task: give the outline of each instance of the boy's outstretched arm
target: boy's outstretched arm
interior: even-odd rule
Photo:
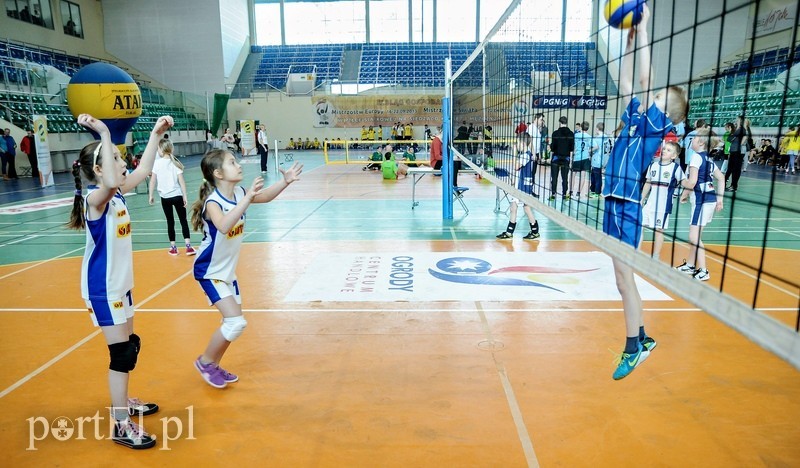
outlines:
[[[652,86],[651,49],[648,32],[648,28],[650,13],[648,6],[644,3],[643,8],[643,15],[639,24],[633,28],[638,48],[636,50],[636,64],[639,69],[639,83],[647,98],[646,102],[643,103],[646,109],[653,100]]]
[[[619,91],[626,108],[632,97],[633,89],[633,82],[634,48],[635,38],[633,28],[628,35],[627,43],[625,52],[623,54],[620,68],[619,83]]]

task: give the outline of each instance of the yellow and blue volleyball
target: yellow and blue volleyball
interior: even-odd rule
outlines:
[[[638,24],[641,20],[643,16],[644,5],[647,0],[607,0],[604,9],[604,17],[610,26],[619,29],[627,29]]]
[[[128,73],[116,66],[107,63],[97,62],[85,66],[78,70],[71,79],[67,87],[67,99],[70,112],[76,117],[81,114],[89,114],[105,123],[110,130],[112,142],[118,145],[124,144],[127,133],[135,124],[142,112],[142,102],[140,89]],[[93,132],[95,138],[100,138]]]

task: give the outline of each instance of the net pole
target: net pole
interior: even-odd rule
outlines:
[[[445,59],[444,70],[445,68],[445,95],[442,100],[443,129],[442,140],[442,219],[453,219],[453,203],[452,194],[453,176],[452,172],[453,166],[453,155],[450,148],[452,116],[451,109],[452,87],[451,60],[449,57]]]
[[[274,141],[275,155],[273,159],[274,172],[277,174],[279,173],[279,165],[278,161],[279,153],[279,149],[278,144],[279,140],[275,139]]]

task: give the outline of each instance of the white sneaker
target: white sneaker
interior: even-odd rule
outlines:
[[[680,266],[673,268],[682,273],[694,275],[696,271],[695,267],[693,265],[689,265],[685,258],[683,262]]]
[[[693,275],[694,279],[698,280],[699,281],[708,281],[710,278],[710,274],[708,270],[706,269],[697,269],[695,273]]]

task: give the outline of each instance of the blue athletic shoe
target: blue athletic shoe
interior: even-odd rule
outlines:
[[[646,336],[643,341],[640,342],[644,348],[648,351],[652,351],[657,345],[657,343],[652,337],[648,336]]]
[[[620,380],[628,375],[637,367],[646,360],[650,352],[640,343],[637,344],[638,348],[636,354],[621,353],[616,369],[613,374],[613,380]]]

